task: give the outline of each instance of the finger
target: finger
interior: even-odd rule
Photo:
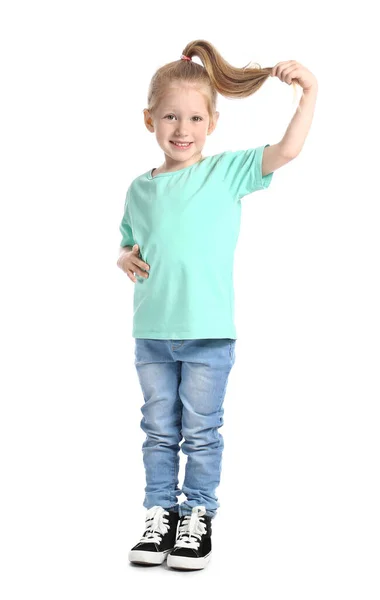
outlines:
[[[138,272],[139,273],[144,274],[146,269],[149,271],[150,269],[149,265],[143,261],[139,260],[133,260],[132,264],[134,268],[134,270]]]
[[[279,72],[278,70],[277,76],[281,81],[290,84],[292,80],[296,76],[299,71],[298,67],[296,66],[283,66]]]
[[[285,67],[291,64],[295,64],[297,62],[293,60],[290,61],[283,61],[278,63],[273,67],[272,72],[272,76],[276,76],[280,78],[281,73]]]
[[[127,274],[130,279],[134,282],[138,281],[137,280],[134,276],[133,272],[131,271],[127,271]]]
[[[142,269],[140,268],[139,264],[136,264],[135,262],[134,268],[134,272],[139,275],[143,277],[148,278],[148,273]]]
[[[292,80],[292,79],[296,78],[296,77],[299,72],[299,68],[294,66],[290,66],[286,68],[281,72],[280,79],[284,82],[291,84]]]
[[[142,268],[149,271],[150,270],[150,266],[146,263],[145,262],[141,262],[139,263]]]
[[[276,65],[272,68],[272,72],[273,76],[278,76],[279,70],[280,70],[282,65],[286,64],[287,61],[281,61],[283,62],[276,63]]]

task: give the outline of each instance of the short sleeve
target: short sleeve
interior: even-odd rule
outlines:
[[[121,222],[119,228],[122,238],[119,246],[132,246],[136,243],[133,237],[133,234],[128,215],[128,207],[129,189],[126,195],[126,198],[124,208],[124,214]]]
[[[225,152],[223,158],[225,173],[224,181],[233,197],[238,200],[247,195],[259,190],[267,188],[270,184],[273,177],[273,172],[262,177],[262,161],[264,149],[271,144],[269,144],[255,148],[243,150]]]

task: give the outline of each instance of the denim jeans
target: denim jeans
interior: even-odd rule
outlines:
[[[146,436],[142,448],[146,479],[145,495],[143,506],[148,509],[158,504],[164,508],[178,511],[180,515],[190,515],[194,506],[205,505],[207,515],[213,518],[220,507],[215,491],[220,482],[222,455],[224,444],[222,435],[218,430],[223,424],[223,405],[229,374],[235,361],[235,339],[226,338],[216,339],[192,339],[176,340],[135,338],[135,365],[144,399],[141,409],[143,416],[140,425]],[[182,489],[178,488],[179,458],[180,442],[181,449],[187,457],[184,480]],[[188,500],[178,504],[178,497],[183,492]]]

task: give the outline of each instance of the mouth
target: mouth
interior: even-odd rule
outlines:
[[[175,147],[179,149],[185,149],[190,147],[193,142],[187,142],[189,143],[183,142],[175,142],[170,140],[170,143]]]

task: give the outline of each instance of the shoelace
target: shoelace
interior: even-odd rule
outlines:
[[[164,510],[161,506],[154,506],[147,510],[146,518],[145,531],[143,535],[140,540],[140,542],[147,543],[147,542],[160,543],[163,535],[166,534],[169,528],[168,524],[168,520],[164,520],[165,516],[169,514],[168,511]]]
[[[206,514],[206,510],[204,506],[193,507],[191,515],[186,515],[180,524],[175,545],[175,546],[179,547],[192,548],[197,550],[199,546],[201,536],[206,533],[207,529],[206,524],[199,519]]]

